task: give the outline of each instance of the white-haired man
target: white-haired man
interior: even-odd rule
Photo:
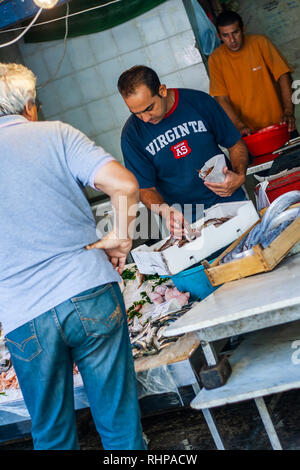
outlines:
[[[35,449],[78,449],[78,443],[73,394],[73,363],[77,365],[82,377],[93,417],[105,449],[144,449],[138,404],[135,376],[123,300],[118,285],[127,254],[131,246],[130,226],[134,216],[130,217],[120,209],[119,200],[125,197],[129,206],[136,207],[138,200],[138,185],[134,176],[100,147],[98,147],[79,131],[61,122],[37,122],[35,78],[32,72],[22,65],[0,63],[0,140],[1,144],[0,185],[4,196],[0,208],[0,320],[6,336],[6,342],[32,422],[32,434]],[[95,242],[96,228],[91,209],[81,188],[90,185],[108,194],[116,211],[116,225],[113,231],[100,241]]]

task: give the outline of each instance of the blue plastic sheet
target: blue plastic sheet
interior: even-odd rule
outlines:
[[[18,22],[25,20],[35,15],[39,9],[32,0],[5,0],[0,3],[0,29],[13,25]],[[59,0],[58,5],[66,2],[66,0]]]
[[[203,9],[197,0],[190,0],[195,13],[195,16],[199,34],[203,53],[208,56],[221,44],[221,42],[217,34],[217,31],[214,25],[208,17]]]

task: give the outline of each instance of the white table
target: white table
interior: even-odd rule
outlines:
[[[300,388],[300,321],[295,321],[287,324],[261,330],[257,332],[252,332],[233,353],[230,357],[230,361],[232,369],[232,374],[225,385],[219,388],[211,390],[202,389],[190,404],[192,408],[203,410],[245,400],[254,399],[273,449],[282,450],[280,442],[263,398],[267,395],[278,394],[291,389]]]
[[[205,299],[197,304],[184,315],[166,329],[165,336],[171,336],[183,334],[189,332],[196,331],[200,339],[208,365],[215,364],[213,348],[210,342],[220,339],[300,319],[300,253],[289,257],[272,271],[265,273],[230,282],[223,285]]]
[[[273,271],[226,283],[205,299],[197,304],[188,312],[166,329],[165,336],[172,336],[197,331],[208,366],[216,364],[217,358],[212,342],[216,340],[291,322],[300,319],[300,253],[287,258]],[[218,448],[224,448],[214,422],[212,425],[207,421],[216,444]],[[210,409],[202,408],[204,415]],[[265,418],[270,420],[266,409]],[[207,394],[212,393],[211,389]]]

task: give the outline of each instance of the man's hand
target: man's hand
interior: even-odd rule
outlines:
[[[294,114],[290,112],[284,112],[284,113],[280,121],[280,124],[287,123],[288,125],[288,131],[290,132],[294,132],[292,131],[296,130],[296,123]]]
[[[154,186],[150,188],[144,188],[140,190],[141,200],[145,206],[153,212],[160,215],[165,221],[168,229],[173,237],[179,239],[183,238],[186,235],[188,239],[189,234],[193,232],[188,222],[184,218],[182,212],[168,205],[160,194]]]
[[[245,125],[240,125],[242,126],[238,127],[239,133],[240,131],[241,136],[244,136],[251,135],[253,131],[248,127]]]
[[[183,214],[179,211],[171,207],[170,206],[168,213],[164,216],[166,223],[167,227],[169,230],[172,236],[177,239],[180,239],[186,236],[188,237],[192,232],[192,230],[189,224],[184,218]]]
[[[132,239],[122,239],[124,240],[117,239],[115,233],[112,231],[102,239],[85,247],[88,250],[95,249],[95,248],[104,250],[113,266],[120,274],[123,272],[126,261],[127,256],[132,246]]]
[[[225,179],[223,183],[219,183],[205,182],[204,183],[208,188],[216,194],[221,197],[230,197],[238,188],[244,184],[245,180],[245,174],[239,174],[229,170],[228,167],[224,167],[223,171],[225,175]]]
[[[285,73],[280,76],[278,81],[280,89],[281,99],[283,106],[283,115],[280,122],[288,124],[288,132],[292,132],[296,129],[294,113],[294,106],[292,97],[293,93],[292,86],[292,77],[290,73]]]

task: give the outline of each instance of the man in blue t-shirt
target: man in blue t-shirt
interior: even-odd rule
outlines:
[[[220,202],[244,200],[246,195],[240,186],[244,185],[248,160],[248,152],[240,134],[217,102],[206,93],[189,89],[169,89],[160,82],[156,72],[146,66],[135,66],[123,73],[118,80],[118,89],[132,114],[127,121],[122,132],[121,142],[125,166],[135,174],[140,186],[140,200],[150,209],[165,218],[168,227],[173,235],[180,237],[186,224],[181,210],[174,210],[171,206],[178,203],[183,210],[185,205],[192,205],[192,212],[189,222],[196,220],[196,204],[202,204],[205,209]],[[209,159],[221,152],[219,145],[228,148],[230,161],[224,171],[226,180],[222,183],[203,182],[199,177],[198,172]]]

